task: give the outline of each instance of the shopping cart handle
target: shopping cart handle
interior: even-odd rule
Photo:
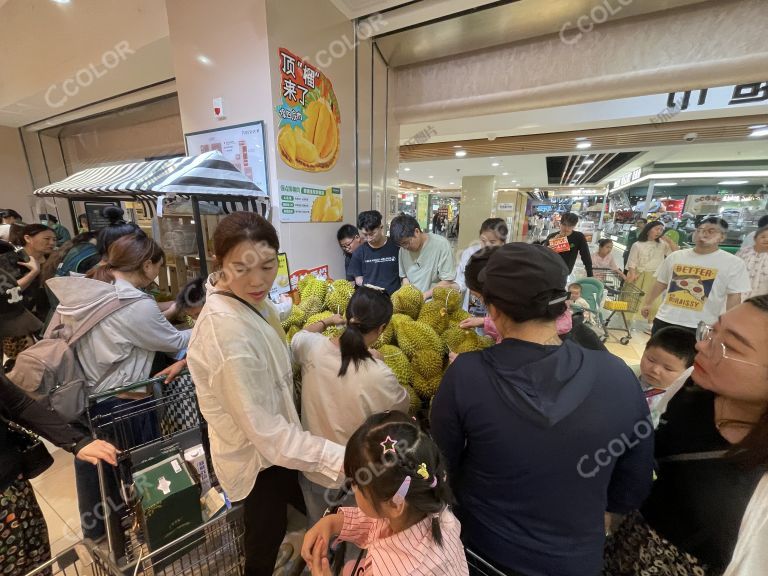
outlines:
[[[89,396],[89,401],[95,401],[114,396],[140,388],[165,383],[166,376],[163,375],[136,382],[95,394]],[[176,376],[177,377],[189,374],[188,370],[185,369]]]

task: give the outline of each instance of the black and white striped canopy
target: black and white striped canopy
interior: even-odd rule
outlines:
[[[212,151],[197,156],[176,158],[87,169],[72,175],[63,180],[35,190],[35,196],[71,197],[123,195],[156,196],[175,194],[181,196],[220,196],[263,197],[267,194],[261,190],[218,151]]]

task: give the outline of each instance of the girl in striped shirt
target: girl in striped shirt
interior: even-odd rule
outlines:
[[[328,514],[306,533],[301,553],[315,576],[327,576],[331,574],[326,552],[333,536],[338,534],[338,541],[348,541],[365,550],[365,555],[354,568],[349,562],[343,573],[357,576],[438,575],[464,576],[469,573],[460,534],[460,524],[448,507],[453,501],[443,458],[434,442],[419,428],[415,421],[402,412],[393,411],[373,415],[352,435],[346,447],[344,468],[356,498],[357,508],[340,508],[337,514]]]

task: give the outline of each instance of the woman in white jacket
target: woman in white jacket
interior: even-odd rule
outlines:
[[[76,352],[92,394],[111,390],[149,377],[156,352],[177,354],[186,348],[191,332],[177,330],[165,319],[156,302],[143,291],[158,275],[164,259],[163,250],[142,231],[119,238],[112,244],[104,262],[89,272],[86,277],[60,277],[49,280],[48,285],[59,301],[57,311],[63,324],[70,325],[73,331],[100,308],[115,300],[129,300],[130,304],[117,310],[102,320],[76,343]],[[104,523],[94,511],[101,500],[96,468],[91,464],[75,461],[75,468],[83,537],[97,539],[104,535]],[[92,415],[107,414],[122,406],[137,410],[141,408],[143,397],[151,401],[150,393],[135,392],[130,398],[113,397],[100,401],[91,411]],[[155,419],[149,415],[131,419],[131,444],[139,444],[156,438],[159,433]],[[108,477],[112,484],[109,496],[118,501],[116,484]]]
[[[304,506],[296,471],[315,472],[329,479],[339,479],[342,473],[344,450],[342,446],[304,431],[295,408],[291,359],[276,307],[267,298],[277,273],[278,236],[273,226],[258,214],[238,212],[225,217],[219,224],[213,238],[215,257],[221,269],[208,278],[206,303],[194,327],[188,355],[188,364],[194,380],[201,412],[209,424],[211,454],[216,475],[231,501],[243,501],[245,510],[245,574],[271,576],[279,548],[286,531],[288,502],[302,510]]]

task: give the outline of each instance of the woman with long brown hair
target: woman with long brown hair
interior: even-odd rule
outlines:
[[[111,246],[102,264],[90,270],[85,277],[57,277],[48,281],[48,286],[60,302],[57,308],[61,323],[69,325],[74,331],[100,309],[119,300],[122,306],[103,319],[76,343],[76,352],[92,394],[111,390],[149,377],[156,352],[177,354],[188,346],[190,332],[177,330],[165,319],[156,302],[143,291],[158,275],[164,259],[163,250],[143,232],[139,231],[117,239]],[[90,518],[99,498],[98,480],[95,468],[89,464],[76,462],[77,485],[83,535],[96,540],[104,534],[103,521],[85,522],[83,518]],[[138,430],[133,431],[136,441],[150,440],[158,435],[156,423],[151,417],[137,423]],[[131,401],[134,408],[141,405],[135,401],[113,397],[99,402],[95,408],[95,414],[112,412],[117,407]]]
[[[287,504],[304,509],[297,471],[317,473],[330,480],[337,480],[342,474],[344,451],[342,446],[303,431],[295,406],[291,359],[277,309],[267,297],[277,275],[278,236],[273,226],[258,214],[238,211],[222,219],[214,234],[214,251],[219,270],[208,278],[206,302],[193,330],[188,359],[202,413],[209,425],[211,452],[216,475],[231,501],[243,501],[245,510],[245,573],[251,576],[271,576],[287,524]]]

